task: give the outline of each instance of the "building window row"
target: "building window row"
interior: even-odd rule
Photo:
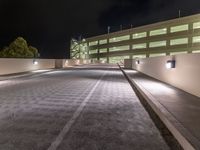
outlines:
[[[98,45],[98,41],[91,41],[93,42],[89,42],[89,46],[93,46]]]
[[[166,53],[153,53],[155,54],[150,54],[149,57],[153,57],[166,56]]]
[[[142,49],[147,48],[147,44],[146,43],[143,43],[139,44],[134,44],[132,45],[132,49]]]
[[[186,24],[182,25],[174,26],[170,27],[170,33],[181,32],[181,31],[185,31],[189,30],[189,24]],[[114,37],[109,39],[109,43],[122,42],[120,41],[130,40],[131,38],[131,36],[129,35],[126,35],[122,36]],[[153,30],[149,32],[149,36],[155,36],[160,35],[167,34],[167,28],[163,28],[159,29]],[[139,32],[141,33],[136,33],[132,34],[132,39],[137,39],[147,37],[147,32]],[[199,29],[200,27],[200,22],[197,22],[193,23],[193,29]],[[106,44],[108,43],[107,39],[101,39],[103,40],[99,40],[99,44],[101,45],[102,44]],[[98,45],[98,41],[91,41],[93,42],[89,42],[89,46],[93,46]]]
[[[114,51],[118,51],[129,50],[130,48],[130,46],[128,45],[126,45],[124,46],[113,47],[109,48],[110,53],[111,52]]]
[[[176,39],[170,40],[170,45],[173,45],[171,46],[175,45],[188,44],[188,38],[178,38],[180,39]]]
[[[137,39],[147,37],[147,32],[142,32],[140,33],[136,33],[132,35],[132,39]]]
[[[96,50],[91,50],[90,49],[89,54],[97,54],[98,53],[98,49],[94,49]]]
[[[197,22],[193,23],[193,29],[199,29],[200,27],[200,22]]]
[[[99,49],[99,53],[106,53],[107,52],[107,48],[101,48],[103,49]]]
[[[200,36],[195,36],[194,38],[193,36],[192,42],[195,43],[200,43]]]
[[[154,36],[159,35],[167,34],[167,28],[161,28],[163,29],[159,29],[150,31],[150,36]]]
[[[100,61],[103,63],[106,63],[107,62],[107,58],[106,57],[102,57],[101,59],[100,57]]]
[[[140,54],[138,55],[134,55],[133,54],[132,59],[141,58],[146,58],[146,54]]]
[[[108,57],[109,61],[109,63],[118,63],[124,60],[124,59],[128,59],[131,58],[130,56],[111,56],[113,57]],[[167,54],[165,53],[150,53],[148,57],[154,57],[167,56]],[[137,59],[137,58],[141,59],[143,58],[147,58],[147,56],[146,54],[136,54],[132,56],[132,58],[133,59]],[[170,52],[169,55],[175,55],[182,54],[186,54],[189,52],[185,51],[182,51],[178,52]],[[104,63],[108,62],[107,61],[107,57],[100,57],[102,58],[98,59]],[[195,50],[197,51],[193,51],[193,53],[200,53],[200,50]]]
[[[130,50],[130,47],[132,50],[141,49],[146,49],[147,47],[147,43],[138,43],[140,44],[135,44],[131,45],[131,47],[130,46],[130,45],[119,46],[115,47],[111,47],[109,48],[109,52],[117,51]],[[184,44],[188,44],[189,43],[189,39],[187,38],[181,38],[177,39],[174,39],[170,40],[170,46],[180,45]],[[159,41],[149,42],[149,48],[163,47],[167,46],[167,41],[165,40],[163,41]],[[192,38],[192,43],[200,43],[200,36],[196,36]],[[101,48],[103,49],[99,49],[99,53],[107,53],[107,48]],[[98,53],[98,49],[94,49],[96,50],[90,50],[90,52],[88,53],[93,54]]]
[[[187,24],[184,25],[174,26],[170,28],[170,32],[173,33],[183,31],[185,31],[189,29],[189,25]]]
[[[130,35],[124,35],[126,36],[122,36],[111,38],[109,39],[109,43],[119,42],[122,41],[129,40],[130,39]]]
[[[159,47],[166,46],[167,42],[168,41],[154,41],[156,42],[151,42],[149,43],[149,47],[152,48]]]
[[[102,39],[104,40],[99,40],[99,44],[107,44],[107,39]]]

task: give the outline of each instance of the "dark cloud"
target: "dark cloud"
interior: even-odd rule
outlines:
[[[0,46],[1,48],[6,45],[17,36],[23,36],[33,45],[39,48],[43,57],[57,57],[57,58],[69,55],[69,48],[70,38],[80,36],[87,37],[100,34],[105,33],[108,25],[112,27],[112,29],[119,29],[119,24],[128,27],[132,24],[135,26],[173,18],[177,17],[179,8],[181,9],[183,15],[188,15],[199,12],[200,0],[170,0],[166,1],[160,0],[91,0],[16,0],[18,1],[10,0],[0,0],[0,16],[1,20],[0,27]]]

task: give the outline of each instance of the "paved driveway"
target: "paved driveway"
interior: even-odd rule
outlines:
[[[162,137],[147,113],[139,101],[129,84],[116,66],[94,66],[77,67],[76,69],[54,71],[38,75],[29,76],[5,81],[0,81],[0,150],[146,150],[161,150],[169,149]]]

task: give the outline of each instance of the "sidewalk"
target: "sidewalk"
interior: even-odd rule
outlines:
[[[162,121],[171,132],[183,148],[187,150],[194,149],[200,149],[200,98],[192,95],[183,91],[179,89],[162,82],[148,76],[137,71],[133,70],[123,69],[124,73],[131,82],[131,83],[139,92],[145,99]]]
[[[5,80],[7,80],[21,77],[34,75],[39,74],[40,74],[52,71],[53,70],[55,69],[47,69],[45,70],[38,70],[25,72],[19,73],[10,74],[4,75],[0,75],[0,81]]]

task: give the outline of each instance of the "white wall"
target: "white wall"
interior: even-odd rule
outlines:
[[[166,56],[149,58],[139,59],[140,60],[140,64],[136,64],[136,60],[125,60],[125,68],[126,66],[130,68],[130,63],[132,63],[132,68],[157,79],[170,84],[187,92],[197,96],[200,97],[200,54],[180,54],[182,55],[170,56]],[[167,69],[165,66],[167,60],[172,60],[170,59],[175,59],[176,61],[176,68],[174,69]]]
[[[0,75],[2,75],[16,73],[31,71],[40,69],[44,69],[55,68],[55,60],[53,59],[35,59],[39,63],[36,65],[34,65],[33,62],[34,59],[15,59],[1,58],[0,61]]]
[[[88,59],[84,60],[78,60],[68,59],[70,60],[62,59],[35,59],[38,63],[37,65],[34,65],[33,62],[34,59],[19,59],[0,58],[0,75],[3,75],[17,73],[31,71],[42,69],[60,68],[72,66],[79,65],[87,64],[91,63],[91,60]]]

